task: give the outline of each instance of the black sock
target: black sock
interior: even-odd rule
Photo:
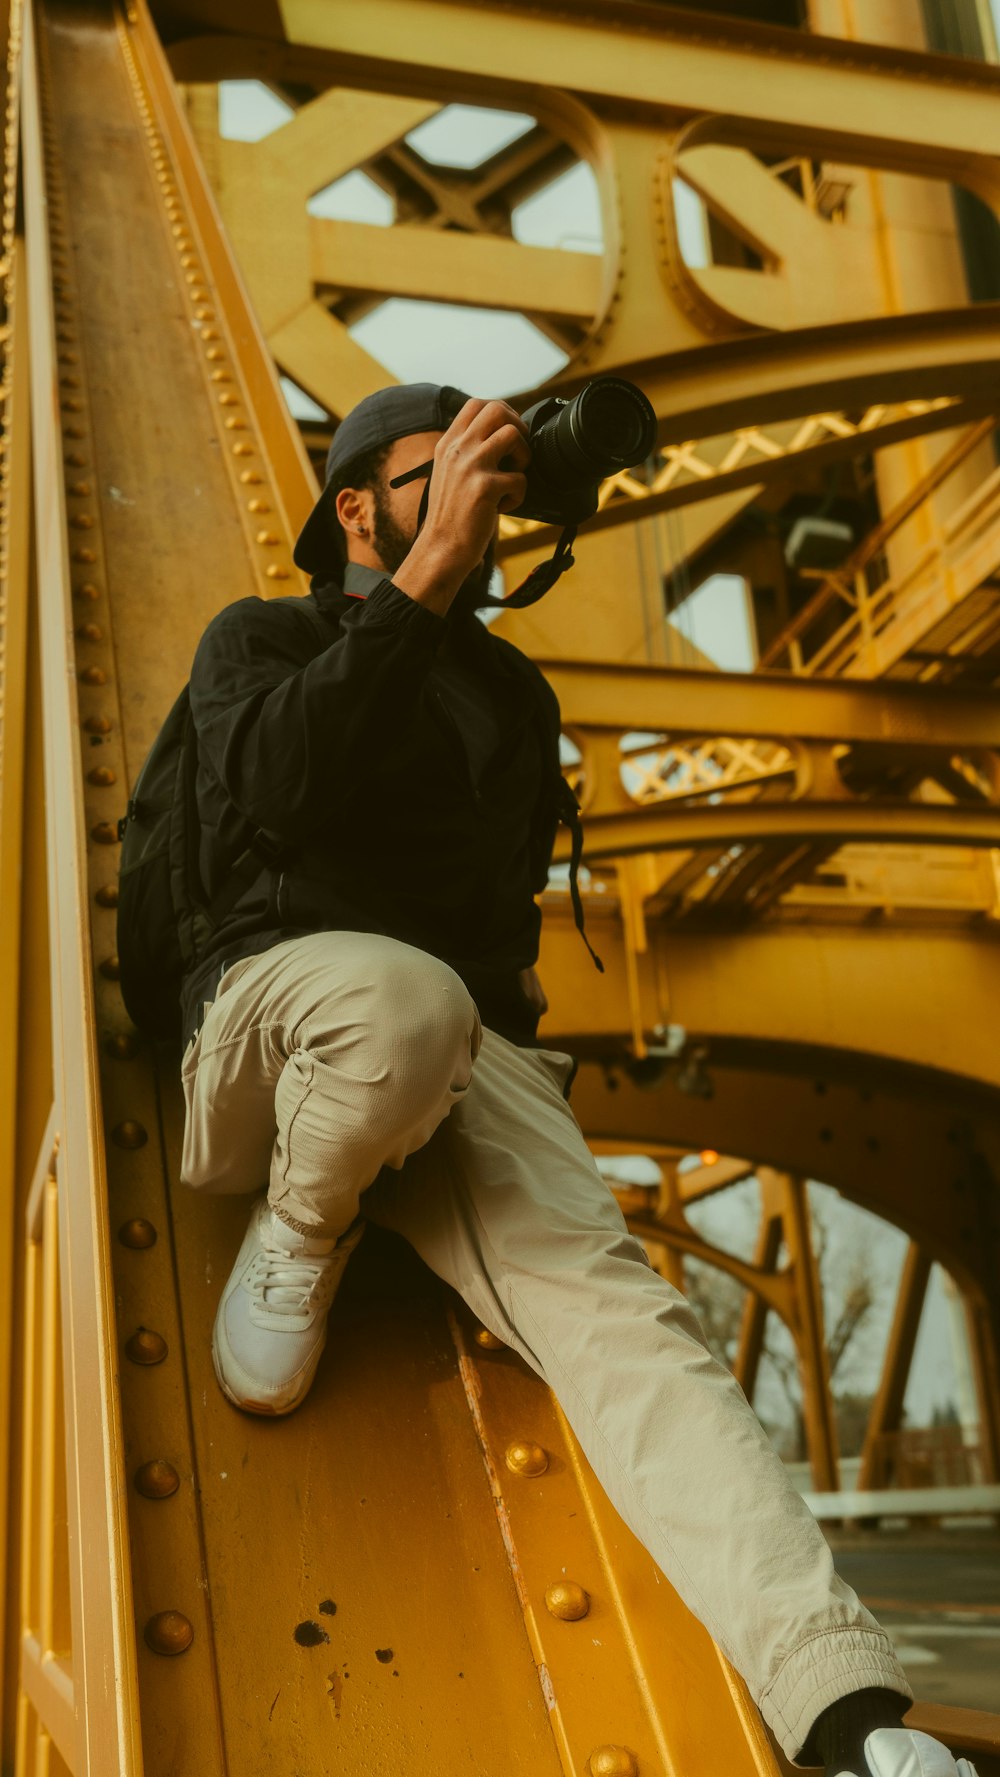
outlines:
[[[821,1763],[829,1773],[850,1772],[856,1777],[871,1777],[864,1755],[864,1743],[870,1734],[880,1728],[898,1728],[911,1705],[908,1699],[888,1689],[869,1688],[849,1693],[823,1711],[814,1723],[805,1748],[800,1756],[803,1763]]]

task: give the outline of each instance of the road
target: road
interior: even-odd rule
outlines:
[[[852,1585],[890,1634],[919,1700],[1000,1712],[1000,1535],[995,1531],[938,1531],[927,1529],[902,1532],[828,1533],[838,1571]]]

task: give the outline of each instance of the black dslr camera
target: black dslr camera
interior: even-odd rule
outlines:
[[[522,414],[528,429],[531,457],[526,473],[527,489],[524,502],[507,516],[533,519],[560,526],[576,526],[597,512],[599,484],[607,476],[642,463],[653,451],[656,439],[656,417],[649,400],[637,386],[624,379],[608,375],[587,383],[573,398],[545,397]],[[498,467],[505,471],[514,469],[513,459],[504,458]]]

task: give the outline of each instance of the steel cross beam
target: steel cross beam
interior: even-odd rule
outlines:
[[[744,674],[626,665],[608,666],[541,659],[539,664],[557,695],[565,728],[666,732],[672,735],[717,735],[863,743],[884,743],[953,749],[1000,748],[1000,691],[985,689],[942,690],[902,682],[804,679],[778,674]]]

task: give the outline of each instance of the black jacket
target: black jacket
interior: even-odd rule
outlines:
[[[537,666],[471,616],[454,627],[384,579],[362,600],[315,581],[308,598],[243,599],[222,610],[201,636],[191,672],[190,697],[198,738],[197,793],[202,881],[210,900],[257,827],[286,848],[225,916],[212,945],[185,979],[182,1000],[185,1044],[201,1022],[202,999],[212,999],[223,965],[295,936],[327,929],[383,932],[445,959],[467,983],[485,1024],[516,1042],[533,1043],[538,1019],[518,985],[517,972],[537,961],[540,913],[533,897],[544,889],[559,812],[559,703]],[[442,690],[444,661],[452,644],[481,679],[496,716],[500,742],[475,786],[459,726]],[[322,611],[328,644],[305,606],[311,602]]]

